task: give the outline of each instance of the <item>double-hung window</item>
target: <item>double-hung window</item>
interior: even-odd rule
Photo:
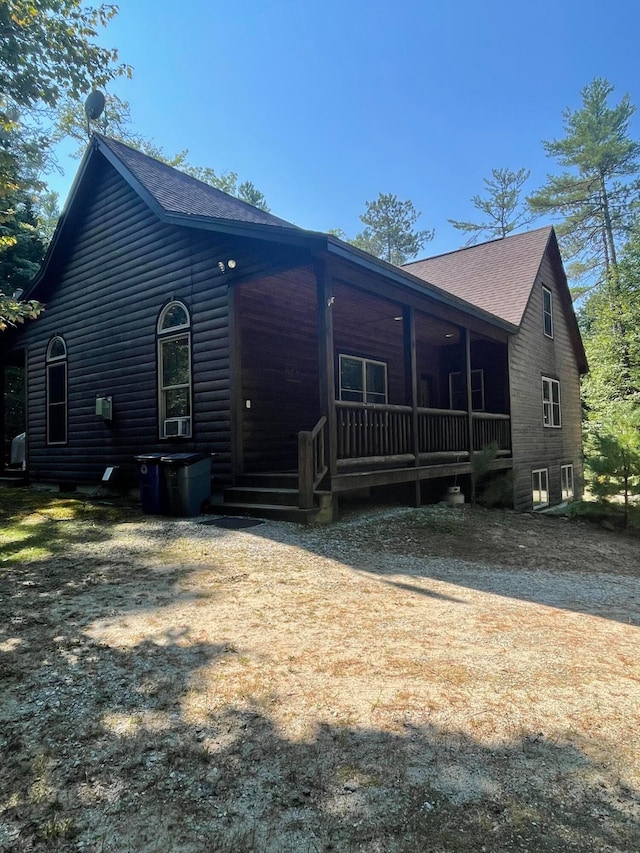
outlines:
[[[165,306],[158,319],[158,385],[159,407],[159,430],[161,438],[192,436],[191,344],[190,319],[187,308],[180,302],[174,301]]]
[[[548,469],[532,470],[532,500],[534,509],[544,507],[549,505]]]
[[[574,498],[574,479],[573,464],[568,464],[561,466],[561,494],[562,500],[568,500]]]
[[[553,307],[552,294],[551,290],[544,286],[542,287],[543,305],[543,322],[544,334],[548,337],[553,338]]]
[[[449,375],[449,386],[450,408],[454,410],[467,410],[467,399],[464,380],[462,372],[451,372]],[[472,411],[484,411],[485,406],[484,395],[484,369],[473,369],[471,372],[471,407]]]
[[[47,445],[59,445],[67,443],[67,399],[68,395],[67,382],[67,349],[64,339],[57,335],[50,342],[47,349],[46,362],[47,440]]]
[[[387,368],[385,363],[370,359],[344,355],[340,355],[339,360],[340,386],[339,392],[340,400],[369,403],[387,404]]]
[[[542,376],[543,426],[557,428],[561,427],[560,382],[557,380]]]

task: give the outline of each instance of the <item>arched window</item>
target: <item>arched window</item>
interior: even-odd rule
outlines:
[[[175,301],[165,306],[160,314],[157,327],[158,339],[158,385],[159,407],[159,430],[161,438],[182,436],[189,437],[192,433],[191,366],[191,340],[189,311],[183,303]]]
[[[57,336],[50,340],[47,350],[46,361],[47,438],[47,445],[67,444],[67,349],[64,338]]]

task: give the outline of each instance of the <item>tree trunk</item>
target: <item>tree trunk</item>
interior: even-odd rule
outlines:
[[[609,206],[609,202],[604,174],[600,173],[600,178],[602,197],[603,212],[607,241],[609,248],[608,254],[610,259],[611,266],[617,269],[617,258],[614,239]]]

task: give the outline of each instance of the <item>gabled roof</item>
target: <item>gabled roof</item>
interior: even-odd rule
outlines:
[[[327,252],[416,292],[428,295],[431,299],[469,314],[493,326],[512,333],[517,331],[512,324],[440,288],[431,286],[412,274],[366,253],[331,235],[303,229],[221,191],[118,141],[94,133],[77,174],[55,232],[39,271],[24,298],[36,297],[41,282],[45,280],[57,257],[63,253],[66,241],[73,239],[74,229],[70,223],[74,214],[81,215],[84,196],[91,191],[91,173],[93,165],[104,157],[163,223],[222,232],[303,247],[319,253]]]
[[[402,269],[424,281],[464,300],[515,326],[520,326],[543,260],[547,253],[560,283],[559,294],[580,372],[586,374],[588,367],[585,352],[574,311],[554,228],[547,226],[542,228],[509,236],[403,265]]]
[[[68,224],[75,210],[81,214],[82,198],[90,190],[92,165],[104,157],[163,223],[228,233],[308,248],[314,252],[327,252],[415,292],[423,293],[436,301],[466,313],[510,333],[517,332],[545,251],[551,246],[554,264],[564,282],[569,313],[574,316],[553,228],[544,228],[397,267],[387,263],[330,235],[303,229],[202,182],[123,143],[94,133],[80,167],[45,258],[25,297],[36,297],[39,286],[67,241],[73,239],[74,227]],[[579,363],[587,368],[576,320],[573,316],[572,335]]]
[[[278,226],[296,229],[295,225],[251,205],[120,142],[95,133],[94,138],[97,146],[112,164],[121,172],[123,165],[128,172],[129,180],[133,178],[152,200],[166,213],[208,217],[220,220]]]
[[[441,288],[515,325],[520,324],[553,229],[549,226],[477,245],[403,265],[403,269],[431,284]]]

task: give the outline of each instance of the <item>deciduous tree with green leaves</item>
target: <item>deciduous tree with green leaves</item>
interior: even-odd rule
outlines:
[[[522,190],[530,175],[530,171],[523,168],[516,171],[506,168],[492,169],[491,178],[484,178],[485,196],[474,195],[471,200],[475,208],[481,212],[486,219],[479,222],[448,220],[455,228],[471,235],[465,245],[473,245],[480,239],[503,238],[518,228],[530,223],[535,216],[522,198]]]
[[[577,110],[566,109],[563,114],[565,135],[562,139],[544,142],[545,151],[566,170],[556,175],[549,175],[544,186],[527,199],[534,214],[550,215],[558,221],[557,229],[565,256],[572,261],[568,271],[572,279],[587,277],[591,285],[600,283],[611,268],[616,266],[619,246],[628,235],[635,219],[640,195],[640,146],[630,135],[630,124],[635,108],[627,94],[614,106],[608,105],[614,88],[606,79],[596,78],[582,90],[582,107]]]
[[[19,227],[15,222],[15,194],[36,189],[38,167],[42,167],[49,151],[50,139],[42,125],[64,96],[80,99],[95,86],[102,85],[117,76],[130,73],[129,66],[119,63],[117,50],[101,47],[96,41],[99,33],[117,13],[117,5],[86,6],[81,0],[1,0],[0,5],[0,159],[0,226],[8,230],[0,250],[18,246]],[[2,326],[38,315],[38,303],[22,303],[10,296],[10,283],[0,281],[0,322]]]

